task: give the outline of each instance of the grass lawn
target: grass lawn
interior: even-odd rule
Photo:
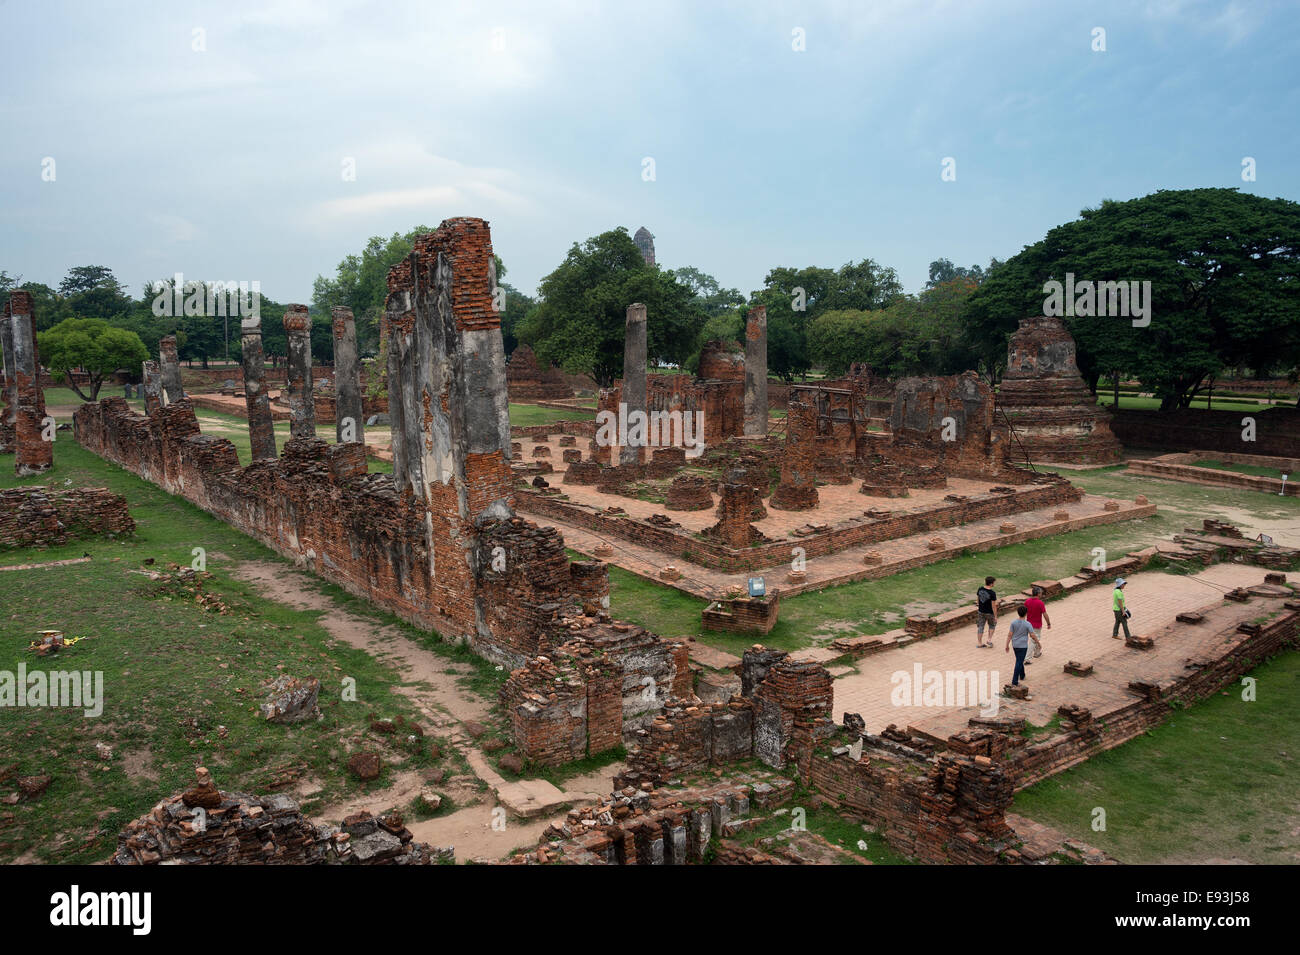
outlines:
[[[1234,410],[1262,412],[1272,407],[1254,400],[1233,400],[1229,398],[1222,398],[1216,395],[1209,404],[1211,410]],[[1120,395],[1119,410],[1158,410],[1161,406],[1161,399],[1151,397],[1129,396]],[[1113,402],[1113,394],[1098,392],[1097,404],[1109,407]],[[1207,410],[1207,403],[1203,397],[1196,397],[1188,404],[1191,409]]]
[[[1300,653],[1288,651],[1251,671],[1257,681],[1255,702],[1244,702],[1239,684],[1189,709],[1175,710],[1166,722],[1120,747],[1091,757],[1087,762],[1029,788],[1015,796],[1013,810],[1104,849],[1124,863],[1147,864],[1238,860],[1258,864],[1300,864],[1300,721],[1296,720],[1295,701],[1300,698]],[[1105,809],[1105,831],[1092,831],[1095,808]]]
[[[0,863],[22,858],[63,862],[93,862],[110,856],[120,826],[191,782],[195,765],[208,766],[222,789],[267,793],[276,771],[290,766],[317,790],[304,809],[362,789],[344,768],[349,745],[367,731],[370,716],[419,718],[396,690],[398,675],[369,655],[332,639],[319,623],[319,612],[294,610],[263,598],[231,573],[240,560],[281,560],[264,547],[179,498],[171,496],[60,437],[53,470],[37,478],[14,479],[11,456],[0,456],[0,488],[35,484],[105,486],[126,497],[139,529],[132,539],[75,541],[62,547],[3,551],[0,565],[91,557],[89,564],[0,572],[0,670],[87,670],[103,672],[104,712],[94,719],[67,708],[28,708],[0,718],[0,770],[16,763],[16,775],[51,775],[54,782],[41,798],[0,811]],[[262,683],[283,673],[320,678],[322,721],[291,726],[267,725],[256,711]],[[164,571],[168,562],[189,566],[193,547],[204,547],[211,577],[203,589],[218,594],[231,610],[222,615],[200,608],[191,593],[161,587],[139,572],[146,557],[156,561],[149,570]],[[52,658],[38,658],[25,649],[37,630],[48,628],[87,639]],[[384,754],[386,770],[373,787],[388,785],[397,762],[407,769],[429,765],[427,747],[419,754],[402,752],[400,744],[367,740]],[[358,702],[343,702],[340,683],[345,675],[356,680]],[[110,761],[97,758],[96,741],[114,747]],[[359,600],[351,611],[366,612]],[[12,779],[0,791],[13,791]]]
[[[522,427],[550,424],[561,421],[593,419],[592,412],[582,409],[564,410],[533,405],[511,403],[509,407],[510,425]]]

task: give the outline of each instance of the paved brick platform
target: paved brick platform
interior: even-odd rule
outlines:
[[[748,576],[767,576],[769,591],[776,590],[784,597],[859,580],[877,579],[953,557],[967,550],[978,552],[1088,527],[1155,515],[1156,505],[1121,502],[1119,511],[1105,511],[1106,498],[1087,494],[1081,501],[1068,505],[1069,521],[1055,520],[1059,506],[1023,512],[1010,518],[1000,517],[883,542],[850,547],[836,554],[807,559],[805,580],[794,584],[785,579],[790,568],[787,563],[757,571],[734,573],[709,569],[668,555],[658,549],[610,537],[547,516],[538,522],[560,529],[568,547],[606,561],[634,574],[711,601],[745,587]],[[659,573],[670,563],[683,575],[673,580],[660,579]],[[880,554],[880,563],[869,566],[863,562],[868,551]],[[596,548],[606,543],[614,550],[611,555],[596,555]],[[1016,533],[1003,533],[1001,527],[1008,519],[1017,526]],[[944,542],[943,549],[930,550],[930,543],[936,537]],[[652,509],[656,506],[633,501]],[[791,539],[792,549],[799,542]]]
[[[1219,564],[1188,577],[1146,570],[1131,577],[1125,593],[1134,616],[1129,625],[1134,634],[1156,637],[1155,648],[1146,651],[1127,648],[1123,640],[1112,640],[1111,587],[1103,585],[1047,602],[1054,628],[1043,631],[1043,655],[1026,668],[1032,701],[999,700],[999,715],[1024,716],[1035,726],[1047,725],[1060,705],[1075,703],[1100,714],[1135,698],[1127,686],[1132,680],[1159,681],[1183,674],[1187,658],[1214,652],[1211,642],[1216,626],[1177,626],[1176,636],[1168,636],[1179,613],[1213,607],[1216,618],[1252,620],[1261,613],[1260,601],[1225,603],[1221,595],[1231,588],[1262,583],[1265,571],[1249,565]],[[1009,618],[1001,616],[993,649],[977,649],[973,626],[869,656],[858,662],[857,672],[835,680],[834,718],[839,722],[846,711],[861,714],[869,732],[876,733],[892,723],[941,740],[967,727],[968,719],[979,714],[979,706],[895,706],[891,701],[894,673],[914,674],[917,663],[926,670],[989,672],[989,684],[998,690],[1010,680],[1015,658],[1003,650]],[[1062,672],[1067,660],[1094,664],[1093,676],[1078,677]],[[1003,589],[1012,593],[1017,582],[1005,581]]]

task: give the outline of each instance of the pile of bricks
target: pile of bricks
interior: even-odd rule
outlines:
[[[115,865],[152,865],[156,864],[215,865],[430,864],[448,857],[451,850],[438,850],[415,841],[396,813],[375,820],[366,812],[345,820],[342,828],[312,825],[292,799],[284,795],[265,797],[217,790],[206,770],[199,768],[197,785],[156,805],[149,813],[127,824],[119,835],[117,849],[110,862]]]
[[[60,545],[72,539],[93,536],[113,537],[134,533],[135,523],[129,514],[126,499],[103,488],[82,488],[53,490],[38,486],[0,490],[0,548]]]

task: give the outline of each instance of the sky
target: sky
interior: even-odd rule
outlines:
[[[107,265],[136,296],[146,282],[182,272],[187,280],[257,282],[278,302],[310,302],[312,282],[369,239],[463,215],[487,218],[510,284],[530,294],[575,243],[618,226],[650,228],[661,267],[697,267],[745,293],[759,289],[771,267],[837,266],[866,258],[896,269],[906,290],[921,290],[931,261],[944,256],[962,266],[1010,256],[1085,209],[1166,189],[1218,186],[1300,200],[1300,4],[1261,0],[1121,2],[683,2],[322,2],[0,2],[0,117],[0,270],[55,287],[74,265]],[[1245,159],[1253,159],[1254,181],[1242,181]]]

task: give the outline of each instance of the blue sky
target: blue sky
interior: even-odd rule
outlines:
[[[1300,6],[1265,2],[1118,2],[552,3],[23,3],[0,0],[0,111],[6,129],[0,159],[0,269],[55,286],[70,266],[106,264],[132,289],[180,270],[189,280],[256,281],[279,302],[308,302],[313,280],[371,237],[462,214],[488,218],[511,283],[530,293],[575,242],[618,225],[650,228],[664,267],[694,266],[747,293],[775,266],[831,266],[867,257],[897,269],[907,290],[923,286],[929,261],[942,256],[964,265],[1007,257],[1104,198],[1127,199],[1165,188],[1232,186],[1270,197],[1300,198]],[[1257,181],[1241,181],[1242,157],[1256,159]],[[944,157],[955,159],[956,181],[941,179]],[[1105,52],[1092,50],[1097,27],[1105,29]],[[654,180],[643,178],[644,158],[654,158]],[[343,179],[346,159],[355,161],[355,180]]]

